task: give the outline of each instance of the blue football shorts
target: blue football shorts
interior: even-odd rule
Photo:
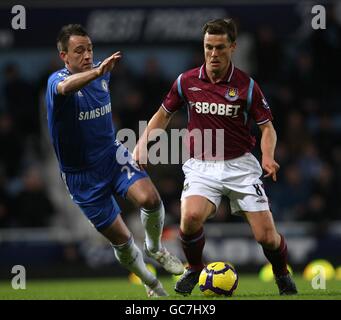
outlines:
[[[148,177],[147,173],[141,170],[133,159],[129,151],[120,143],[116,141],[114,150],[107,155],[95,166],[87,170],[76,172],[69,172],[61,174],[72,199],[80,208],[96,229],[99,231],[103,230],[111,225],[121,211],[119,206],[115,199],[114,195],[118,195],[125,198],[129,187],[134,184],[137,180]]]

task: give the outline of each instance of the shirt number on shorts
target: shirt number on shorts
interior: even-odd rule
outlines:
[[[257,195],[262,196],[263,196],[263,195],[262,191],[260,187],[262,187],[258,184],[255,184],[253,185],[256,191]]]
[[[127,177],[129,181],[135,174],[135,172],[131,172],[131,168],[127,166],[123,166],[121,169],[121,172],[126,171],[127,171]]]

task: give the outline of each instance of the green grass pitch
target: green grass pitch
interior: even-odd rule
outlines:
[[[127,278],[107,278],[103,279],[77,279],[55,280],[27,280],[26,286],[25,290],[15,290],[11,288],[11,281],[0,281],[0,300],[15,300],[20,299],[41,300],[101,300],[128,300],[133,299],[142,300],[147,299],[143,286],[130,283]],[[231,297],[215,298],[213,299],[246,300],[272,300],[276,299],[295,300],[341,300],[341,280],[331,280],[326,282],[326,289],[314,290],[309,282],[297,276],[295,279],[299,292],[297,296],[279,296],[275,282],[263,282],[255,275],[240,274],[239,283],[236,293]],[[183,299],[190,300],[209,299],[203,296],[197,286],[191,296],[183,297],[176,294],[173,289],[174,283],[171,277],[161,277],[160,279],[164,285],[165,289],[169,292],[170,296],[162,299],[168,299],[179,300]]]

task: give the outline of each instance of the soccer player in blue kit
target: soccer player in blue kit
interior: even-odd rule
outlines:
[[[140,277],[146,287],[148,296],[163,296],[167,295],[161,284],[146,267],[141,250],[135,245],[132,235],[120,215],[120,209],[113,194],[127,198],[141,208],[141,218],[145,231],[145,239],[144,250],[147,255],[160,263],[164,269],[173,274],[181,274],[184,270],[181,261],[169,253],[161,243],[161,238],[164,222],[164,207],[157,191],[147,174],[136,165],[127,149],[115,138],[116,134],[112,119],[109,85],[110,73],[122,55],[118,51],[100,63],[93,63],[93,49],[91,40],[81,25],[73,24],[62,27],[57,39],[57,46],[60,58],[64,61],[65,67],[49,76],[46,97],[49,132],[59,164],[62,177],[73,200],[80,208],[96,229],[110,241],[119,262],[126,268]]]

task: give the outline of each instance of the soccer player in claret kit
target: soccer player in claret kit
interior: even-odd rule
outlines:
[[[204,266],[202,256],[205,240],[203,225],[207,219],[215,213],[224,194],[230,199],[231,213],[243,216],[250,225],[256,241],[262,246],[264,254],[271,264],[280,294],[297,294],[297,289],[287,268],[287,246],[284,237],[277,232],[264,188],[261,179],[263,167],[266,173],[265,177],[270,177],[275,181],[279,166],[274,159],[276,140],[276,133],[272,124],[273,117],[261,90],[256,82],[232,63],[231,58],[236,46],[237,30],[233,19],[218,19],[206,23],[203,28],[205,64],[201,66],[183,73],[178,77],[159,109],[151,119],[133,153],[134,159],[139,163],[146,158],[145,152],[147,141],[153,140],[153,129],[158,128],[165,129],[174,113],[185,105],[188,112],[188,128],[190,132],[195,129],[203,131],[211,128],[213,140],[217,129],[223,129],[223,144],[220,155],[217,149],[214,161],[204,148],[201,153],[196,153],[194,139],[190,140],[190,158],[183,166],[185,177],[184,186],[181,198],[181,209],[180,238],[185,255],[188,261],[188,267],[175,285],[175,291],[181,294],[190,294],[198,281],[200,273]],[[261,133],[262,168],[251,152],[255,144],[255,140],[250,131],[253,120],[259,126]]]
[[[161,284],[145,266],[142,253],[134,243],[133,237],[121,217],[119,207],[113,195],[118,195],[127,198],[141,208],[141,218],[146,234],[144,249],[147,255],[157,261],[168,271],[174,274],[181,274],[184,269],[180,260],[168,252],[161,244],[161,235],[164,223],[164,208],[158,193],[147,174],[139,169],[128,150],[115,138],[115,130],[112,120],[109,86],[110,73],[121,56],[121,52],[116,52],[102,62],[93,63],[93,53],[91,40],[81,25],[67,25],[62,28],[57,39],[59,54],[66,67],[49,76],[46,97],[49,131],[60,167],[62,177],[73,199],[97,230],[107,238],[111,243],[118,261],[126,268],[140,277],[146,288],[148,296],[163,296],[167,295]]]

